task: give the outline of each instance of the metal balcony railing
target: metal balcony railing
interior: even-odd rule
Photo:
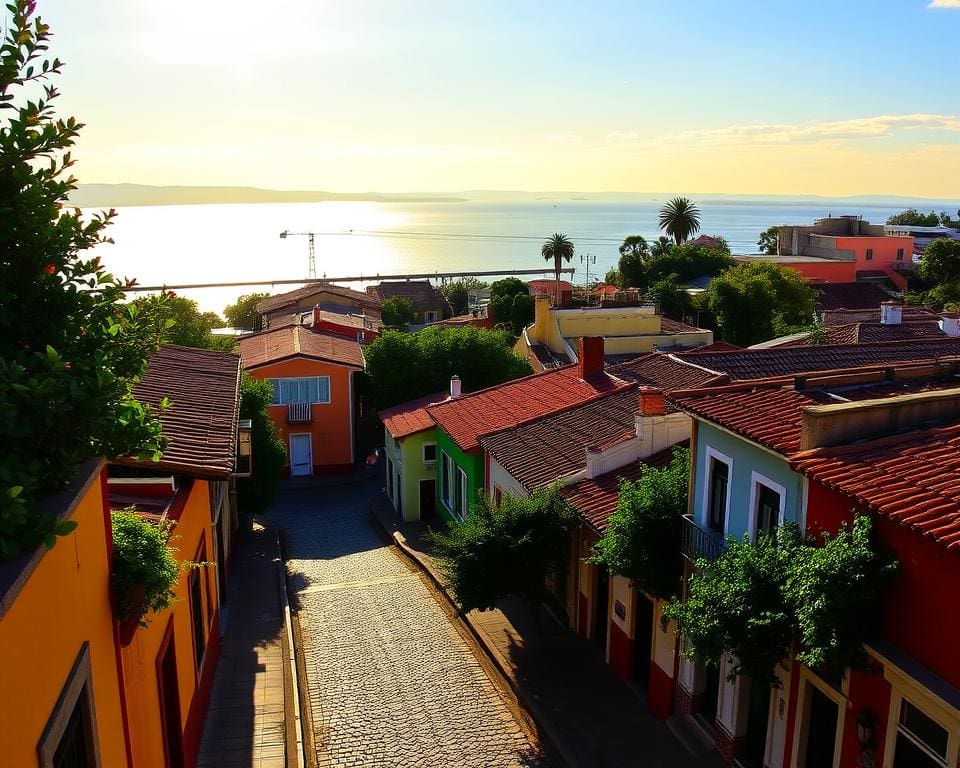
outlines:
[[[313,421],[311,403],[289,403],[288,407],[287,422],[291,424],[296,423],[308,423]]]
[[[700,525],[689,514],[683,516],[683,534],[682,541],[683,553],[689,560],[694,561],[702,557],[708,560],[714,560],[720,556],[726,548],[726,541],[723,535],[718,532]]]

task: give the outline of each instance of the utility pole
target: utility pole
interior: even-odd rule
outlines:
[[[590,275],[590,263],[596,264],[596,256],[589,254],[581,254],[580,259],[582,264],[584,264],[586,271],[585,286],[589,291]]]
[[[285,230],[279,234],[281,239],[285,239],[289,236],[306,236],[308,239],[309,252],[308,263],[308,269],[307,280],[316,280],[315,242],[315,233],[311,232],[290,232]]]

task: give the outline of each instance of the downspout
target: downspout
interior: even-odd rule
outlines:
[[[112,630],[116,670],[118,678],[119,699],[123,729],[125,757],[128,768],[133,768],[134,764],[132,750],[126,692],[119,633],[119,620],[114,616],[112,620]],[[112,571],[113,556],[114,550],[112,532],[112,522],[110,513],[107,469],[105,463],[100,472],[101,502],[103,511],[107,566],[109,575]],[[111,605],[113,600],[111,595]]]

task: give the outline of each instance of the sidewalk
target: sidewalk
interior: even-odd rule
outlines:
[[[285,636],[279,578],[281,563],[279,546],[275,531],[254,522],[234,555],[234,567],[229,580],[228,620],[225,626],[221,659],[217,669],[198,759],[198,768],[287,768],[286,753],[287,730],[285,726]]]
[[[716,752],[694,757],[680,745],[663,722],[651,715],[638,697],[627,685],[618,679],[592,646],[546,617],[536,627],[528,606],[514,599],[503,601],[497,610],[483,612],[471,611],[465,619],[554,749],[571,768],[617,768],[661,766],[675,768],[714,768],[724,765]],[[416,561],[443,588],[442,581],[422,542],[427,525],[402,522],[382,494],[370,504],[373,516],[407,555]]]

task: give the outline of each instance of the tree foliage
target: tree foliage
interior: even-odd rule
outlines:
[[[381,308],[381,317],[384,327],[405,330],[416,321],[416,311],[411,301],[407,297],[396,296],[385,299]]]
[[[900,213],[889,216],[885,224],[892,225],[919,226],[933,227],[941,225],[941,217],[932,211],[925,215],[913,207]]]
[[[147,613],[163,611],[175,602],[174,589],[182,567],[176,558],[176,551],[169,543],[173,524],[168,521],[154,523],[141,517],[132,509],[111,512],[113,551],[110,581],[117,608],[117,616],[122,621],[136,618],[141,626],[148,626]]]
[[[76,526],[36,512],[37,498],[66,484],[82,460],[94,455],[129,455],[143,459],[159,456],[164,446],[157,416],[133,397],[132,388],[146,370],[148,357],[158,348],[159,339],[152,327],[140,321],[136,308],[123,302],[126,283],[109,274],[89,250],[106,241],[105,230],[114,212],[84,218],[78,210],[63,209],[77,182],[69,172],[74,161],[69,152],[82,126],[75,118],[57,118],[53,105],[59,94],[49,79],[61,73],[62,63],[45,58],[51,32],[34,13],[35,3],[21,0],[7,7],[11,14],[0,54],[0,164],[0,352],[0,557],[11,557],[42,542],[49,546]]]
[[[563,261],[570,262],[575,254],[575,245],[565,234],[555,233],[542,244],[541,254],[545,261],[554,261],[554,270],[557,283],[557,291],[556,300],[559,305],[561,299],[559,287],[559,283]]]
[[[255,308],[260,302],[269,297],[270,293],[253,293],[239,296],[235,303],[227,305],[224,310],[224,317],[228,325],[233,328],[257,331],[261,329],[262,317]]]
[[[778,250],[778,242],[780,226],[774,225],[763,231],[760,235],[757,245],[761,253],[769,255],[775,255]]]
[[[164,343],[222,351],[232,351],[237,344],[232,336],[216,336],[212,334],[212,329],[224,327],[223,319],[213,312],[200,310],[196,301],[178,296],[170,292],[163,296],[150,296],[138,298],[133,302],[137,308],[142,322],[152,324]]]
[[[532,370],[527,360],[513,352],[511,346],[512,338],[507,331],[481,329],[474,327],[443,327],[433,326],[413,335],[389,330],[364,349],[372,399],[379,409],[448,389],[450,377],[455,374],[460,377],[465,393],[531,374]]]
[[[699,277],[708,276],[715,276],[728,269],[735,263],[730,253],[722,248],[711,248],[690,244],[684,244],[658,250],[658,255],[654,255],[652,251],[631,250],[620,257],[615,276],[619,277],[618,285],[622,288],[637,288],[646,293],[654,283],[666,280],[682,284]]]
[[[498,323],[512,323],[514,302],[516,296],[529,296],[529,290],[527,284],[514,276],[493,282],[490,287],[490,307],[493,312],[494,320]]]
[[[481,281],[475,278],[469,277],[447,283],[441,286],[440,290],[443,294],[451,306],[454,316],[466,314],[470,308],[469,295],[471,291],[487,288],[487,283]]]
[[[674,598],[678,593],[682,571],[681,550],[681,518],[687,508],[690,450],[675,447],[670,465],[662,468],[643,467],[639,480],[620,482],[617,511],[611,516],[607,530],[594,548],[593,563],[605,566],[611,573],[625,576],[640,590],[665,599]]]
[[[497,506],[486,494],[480,494],[463,522],[453,522],[447,530],[429,535],[431,553],[454,592],[459,606],[463,612],[492,609],[498,600],[510,595],[518,595],[532,605],[540,604],[547,596],[546,579],[548,572],[558,572],[565,568],[571,533],[577,522],[577,516],[560,494],[557,488],[537,492],[528,498],[505,495]]]
[[[514,336],[520,336],[524,328],[534,320],[535,312],[535,299],[527,293],[516,294],[513,298],[510,315],[511,326]]]
[[[802,537],[795,525],[780,526],[775,535],[761,534],[756,542],[730,540],[727,550],[714,562],[699,561],[699,570],[691,575],[687,600],[669,605],[664,613],[677,621],[685,640],[685,653],[699,663],[715,665],[725,656],[730,663],[730,676],[745,675],[765,685],[778,686],[775,669],[788,655],[795,637],[799,642],[798,660],[812,667],[836,672],[861,661],[863,640],[871,630],[874,599],[895,568],[895,564],[876,553],[870,543],[871,521],[866,515],[857,515],[852,527],[845,527],[835,537],[825,537],[821,547],[812,539]]]
[[[252,377],[244,372],[240,386],[240,419],[251,419],[252,467],[251,478],[237,478],[237,497],[240,510],[247,514],[258,514],[266,510],[275,499],[279,483],[280,470],[288,463],[286,446],[269,414],[269,407],[273,397],[273,388],[269,381]]]
[[[707,306],[715,316],[726,341],[744,347],[802,328],[809,327],[813,317],[816,292],[804,278],[794,271],[770,262],[759,261],[733,267],[710,282],[706,291]]]
[[[944,238],[939,238],[932,241],[924,250],[918,270],[922,279],[933,286],[925,295],[925,301],[941,306],[960,301],[960,241]]]
[[[659,227],[673,238],[676,245],[680,245],[700,230],[700,211],[693,201],[684,197],[677,197],[670,200],[661,207],[659,214]]]
[[[647,291],[647,296],[655,300],[659,305],[661,315],[680,321],[693,316],[695,308],[693,299],[685,286],[677,281],[675,276],[655,281]]]

